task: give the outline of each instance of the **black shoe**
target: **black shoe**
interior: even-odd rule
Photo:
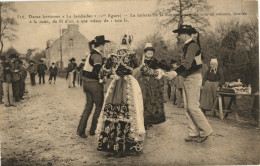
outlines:
[[[87,135],[81,133],[77,133],[80,137],[85,138],[87,138]]]
[[[198,140],[199,136],[189,136],[184,139],[186,141],[184,142],[197,141]]]
[[[197,137],[199,138],[195,141],[198,143],[201,143],[206,141],[208,137],[209,136],[204,136],[206,137]]]

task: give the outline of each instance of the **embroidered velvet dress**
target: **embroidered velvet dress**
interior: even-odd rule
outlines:
[[[105,96],[104,103],[98,122],[96,133],[98,137],[98,150],[119,153],[131,152],[138,153],[143,150],[143,145],[145,133],[144,125],[143,112],[143,102],[141,90],[139,85],[136,79],[131,75],[133,70],[137,65],[135,59],[135,54],[128,50],[120,50],[117,55],[111,56],[103,67],[100,74],[100,79],[107,75],[111,75],[113,78],[108,88],[107,92]]]
[[[158,75],[158,71],[157,73],[156,69],[160,69],[168,71],[170,70],[170,67],[153,58],[149,60],[148,61],[146,58],[144,67],[141,68],[141,77],[138,78],[138,81],[142,90],[143,99],[144,103],[144,121],[145,125],[156,124],[157,124],[161,123],[165,121],[164,100],[164,94],[163,96],[164,91],[163,78],[159,79],[155,79]]]

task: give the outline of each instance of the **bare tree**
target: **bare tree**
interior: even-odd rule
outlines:
[[[12,2],[0,2],[0,53],[2,53],[4,45],[4,41],[5,39],[11,41],[17,38],[16,34],[15,36],[16,29],[16,25],[18,25],[18,24],[15,19],[16,18],[10,17],[10,12],[16,12],[16,10],[13,6],[14,3]]]
[[[210,7],[209,6],[206,0],[170,0],[172,1],[166,0],[158,0],[158,9],[156,13],[162,16],[161,22],[162,25],[167,27],[172,26],[176,26],[174,25],[178,24],[178,29],[184,22],[186,23],[187,22],[191,24],[196,28],[202,31],[204,30],[204,27],[209,25],[208,21],[204,16],[208,14],[206,13]]]

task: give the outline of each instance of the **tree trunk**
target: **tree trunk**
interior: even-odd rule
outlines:
[[[182,0],[179,0],[179,8],[180,6],[179,17],[178,28],[180,28],[183,24],[183,12],[182,14],[183,11]],[[181,49],[182,50],[181,42],[179,38],[177,38],[177,51],[180,57],[182,53]]]
[[[0,36],[1,44],[0,53],[2,53],[3,47],[2,34],[2,19],[1,14],[2,10],[1,12],[2,7],[2,3],[0,1]]]

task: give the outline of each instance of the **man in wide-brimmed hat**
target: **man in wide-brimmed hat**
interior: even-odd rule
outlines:
[[[13,96],[16,102],[19,102],[20,100],[20,77],[19,73],[21,69],[18,59],[18,58],[17,54],[11,54],[9,58],[11,59],[10,62],[12,74],[12,82],[13,92]]]
[[[0,54],[0,104],[4,103],[3,102],[2,100],[3,92],[3,69],[4,71],[3,67],[3,63],[5,60],[4,61],[4,56],[1,56]]]
[[[110,42],[109,40],[105,40],[105,35],[100,35],[102,36],[96,36],[94,40],[91,41],[89,45],[91,45],[94,47],[91,52],[89,56],[87,57],[86,62],[83,69],[83,89],[86,95],[86,104],[80,120],[77,132],[80,137],[85,138],[86,138],[85,131],[87,123],[89,116],[90,115],[94,104],[95,104],[95,110],[90,130],[90,135],[94,135],[95,133],[96,128],[97,124],[97,120],[100,114],[100,112],[102,108],[104,96],[103,88],[103,84],[99,82],[99,73],[102,66],[104,62],[103,61],[103,55],[104,47],[106,43]]]
[[[4,101],[4,105],[7,107],[13,106],[15,107],[13,95],[12,76],[13,78],[13,73],[11,69],[11,65],[10,62],[5,60],[4,62],[3,60],[3,87]]]
[[[74,58],[72,58],[69,60],[70,62],[68,65],[66,80],[68,79],[68,87],[70,88],[75,87],[76,74],[78,73],[76,73],[77,69],[77,64],[75,63],[76,59]]]
[[[85,57],[83,60],[82,58],[82,61],[78,67],[78,69],[77,67],[79,77],[78,78],[79,85],[82,86],[83,81],[82,78],[82,71],[86,61]]]
[[[58,72],[58,68],[56,67],[54,61],[51,66],[49,68],[49,73],[50,75],[49,80],[49,84],[51,84],[52,80],[53,77],[54,79],[54,85],[56,81],[56,76]]]
[[[34,61],[32,60],[29,61],[29,67],[28,65],[27,71],[29,72],[30,76],[31,84],[32,86],[36,85],[35,78],[36,73],[37,75],[37,68]]]
[[[45,65],[43,60],[40,59],[39,62],[40,62],[37,67],[37,70],[39,78],[39,84],[41,84],[41,77],[43,81],[43,84],[45,84],[45,71],[47,70],[47,66]]]
[[[25,90],[25,80],[27,76],[27,72],[22,60],[18,60],[20,67],[19,75],[20,75],[19,89],[20,87],[19,91],[19,95],[21,100],[25,99],[23,98]]]
[[[196,29],[189,25],[182,25],[181,27],[173,31],[173,33],[177,33],[179,38],[184,44],[183,51],[183,55],[181,59],[181,65],[176,69],[166,74],[169,79],[174,79],[177,75],[182,75],[184,78],[184,90],[186,105],[186,115],[188,119],[189,136],[184,141],[194,141],[200,143],[204,141],[212,134],[213,130],[207,120],[200,108],[200,89],[202,85],[202,79],[201,72],[202,62],[200,48],[199,44],[193,40],[192,35],[193,34],[197,33]]]

